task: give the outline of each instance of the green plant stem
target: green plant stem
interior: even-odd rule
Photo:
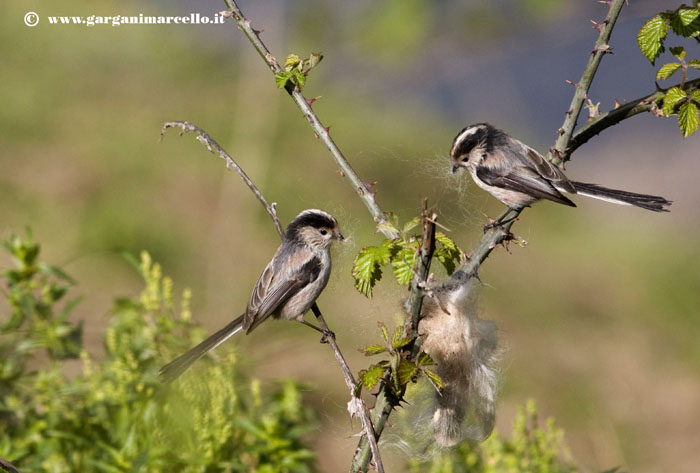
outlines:
[[[559,131],[559,135],[551,152],[553,163],[558,165],[563,163],[564,152],[570,141],[589,89],[603,56],[609,52],[609,40],[616,21],[626,0],[612,0],[606,19],[600,25],[600,32],[580,80],[576,86],[576,89],[562,126]]]
[[[339,167],[343,176],[347,177],[355,191],[368,209],[377,224],[387,222],[387,216],[376,202],[372,193],[369,192],[364,183],[356,173],[330,136],[328,128],[323,125],[313,110],[309,102],[297,87],[288,82],[285,88],[290,95],[317,136],[324,144]],[[232,17],[256,50],[274,74],[284,72],[274,56],[270,52],[266,46],[260,39],[257,31],[252,28],[250,20],[244,16],[234,0],[224,0],[230,11],[221,14]],[[399,234],[387,229],[381,230],[388,239],[398,238]]]

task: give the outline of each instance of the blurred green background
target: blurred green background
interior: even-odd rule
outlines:
[[[212,331],[242,311],[257,276],[279,242],[266,213],[239,179],[192,137],[170,132],[159,142],[160,127],[167,120],[187,120],[205,129],[239,162],[287,222],[303,208],[322,208],[336,215],[350,242],[334,251],[335,272],[319,303],[355,371],[368,363],[354,348],[377,341],[376,321],[394,324],[404,292],[384,280],[370,302],[354,290],[349,266],[360,247],[380,242],[370,217],[285,93],[276,89],[272,75],[233,24],[213,26],[50,26],[45,16],[207,14],[225,9],[220,2],[55,2],[39,1],[0,3],[0,237],[31,225],[46,260],[67,270],[81,283],[76,291],[85,297],[74,316],[84,321],[88,349],[99,359],[107,311],[115,296],[139,292],[142,282],[119,254],[147,249],[179,286],[193,288],[193,316]],[[530,244],[496,251],[481,270],[483,316],[499,323],[504,348],[498,416],[498,430],[508,431],[518,405],[531,398],[566,431],[574,460],[591,472],[621,464],[635,472],[692,471],[700,460],[700,341],[699,138],[682,139],[673,121],[644,116],[629,120],[580,149],[566,169],[577,180],[662,195],[674,201],[671,214],[660,214],[579,199],[576,210],[544,202],[525,212],[514,230]],[[452,137],[469,122],[490,121],[545,152],[552,144],[572,94],[564,79],[577,80],[596,36],[587,20],[604,18],[604,7],[594,2],[513,1],[471,2],[410,0],[367,2],[265,0],[240,4],[276,56],[322,50],[326,59],[311,74],[304,94],[323,97],[313,107],[359,174],[376,185],[378,204],[406,219],[418,214],[422,196],[428,197],[454,238],[466,251],[478,240],[486,215],[497,216],[500,205],[469,182],[450,177],[447,156]],[[315,388],[307,395],[322,419],[314,440],[320,471],[345,470],[355,445],[359,422],[349,423],[345,410],[347,392],[330,350],[302,325],[278,323],[233,341],[247,370],[266,381],[292,376]],[[603,107],[653,91],[655,71],[635,48],[635,32],[661,5],[643,0],[625,8],[612,42],[617,55],[606,57],[590,96]],[[40,14],[40,25],[29,29],[21,20],[28,10]],[[396,472],[402,456],[386,452]]]

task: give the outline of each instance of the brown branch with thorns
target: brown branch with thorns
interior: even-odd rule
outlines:
[[[575,92],[556,141],[547,158],[560,165],[568,160],[575,149],[593,136],[625,119],[652,108],[649,100],[654,94],[622,106],[596,118],[574,133],[579,115],[586,101],[588,91],[603,56],[612,52],[609,43],[610,36],[626,0],[612,0],[603,3],[609,7],[605,20],[594,25],[599,34],[581,78],[575,85]],[[373,195],[365,191],[365,185],[337,147],[311,107],[313,100],[307,100],[296,85],[289,80],[284,87],[302,112],[317,137],[321,139],[340,168],[342,176],[346,176],[376,222],[383,223],[387,221],[386,214],[376,202]],[[520,213],[516,210],[506,209],[499,220],[507,223],[489,229],[469,254],[467,260],[454,271],[460,281],[475,277],[481,264],[497,246],[514,238],[510,230]],[[250,20],[245,17],[234,0],[225,0],[229,10],[221,13],[226,17],[233,18],[259,54],[274,74],[282,73],[283,69],[259,37],[259,32],[252,28]],[[381,388],[372,414],[375,432],[380,435],[395,405]],[[419,319],[420,307],[424,291],[421,285],[412,283],[409,301],[414,301],[406,306],[407,327],[412,325]],[[375,444],[363,436],[355,453],[350,472],[367,471],[370,459],[369,450]],[[381,226],[380,229],[389,240],[399,236],[387,226]],[[420,251],[418,273],[423,263],[426,272],[430,262],[423,259],[429,252]],[[424,214],[424,245],[430,238],[425,232],[429,221],[435,219],[426,219]]]
[[[321,342],[330,345],[343,373],[351,398],[348,404],[348,410],[352,416],[358,416],[361,420],[366,439],[369,438],[378,472],[383,473],[384,471],[377,444],[377,438],[364,401],[355,395],[356,382],[350,369],[342,353],[317,304],[313,303],[312,310],[324,334]],[[284,231],[276,212],[276,203],[269,204],[262,194],[244,171],[222,147],[202,129],[186,121],[171,121],[164,124],[161,133],[161,139],[167,129],[173,127],[180,128],[182,134],[187,131],[197,133],[197,140],[203,143],[211,153],[217,154],[226,161],[227,168],[232,168],[236,171],[270,215],[281,239],[284,240]]]

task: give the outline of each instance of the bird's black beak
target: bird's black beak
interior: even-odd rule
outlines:
[[[460,168],[461,167],[457,165],[453,165],[452,170],[452,172],[453,174],[458,172]]]
[[[343,241],[345,240],[344,236],[340,233],[338,233],[337,238],[339,241]]]

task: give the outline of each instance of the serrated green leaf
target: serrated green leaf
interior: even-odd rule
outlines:
[[[429,379],[433,384],[435,386],[438,388],[443,388],[444,384],[440,376],[435,372],[429,369],[423,369],[423,372]]]
[[[679,115],[679,125],[684,137],[687,137],[692,134],[695,133],[700,125],[700,119],[698,116],[698,108],[693,102],[687,102],[680,106]]]
[[[690,97],[699,104],[700,104],[700,90],[693,90],[695,91],[691,92]]]
[[[382,336],[387,344],[389,341],[388,331],[386,325],[383,323],[379,322],[378,325],[379,325]]]
[[[452,274],[456,268],[457,264],[459,263],[461,254],[454,241],[443,233],[437,232],[436,235],[436,240],[441,247],[439,247],[435,250],[434,255],[446,270],[448,274]]]
[[[659,13],[647,21],[640,30],[637,36],[638,45],[641,51],[653,65],[656,58],[663,50],[663,41],[667,34],[668,28],[667,16],[663,13]]]
[[[406,360],[402,360],[399,364],[397,374],[400,385],[404,385],[408,384],[417,373],[418,369],[417,365],[410,361]]]
[[[278,88],[283,89],[285,86],[288,80],[290,80],[292,76],[292,72],[284,72],[280,73],[275,73],[275,78],[276,84]]]
[[[377,282],[381,279],[382,273],[380,266],[388,263],[391,257],[391,245],[384,242],[378,247],[371,246],[363,248],[358,254],[354,261],[351,273],[355,280],[355,287],[368,298],[372,298],[372,289]]]
[[[457,247],[454,241],[449,237],[445,234],[440,232],[436,232],[435,237],[437,242],[447,249],[457,251]]]
[[[417,362],[419,366],[426,366],[434,364],[434,360],[432,358],[428,353],[422,352],[421,352],[418,357]]]
[[[700,10],[695,8],[681,7],[676,12],[671,15],[670,24],[673,31],[680,36],[689,37],[696,37],[700,32]]]
[[[292,78],[293,82],[297,85],[299,89],[302,89],[305,85],[306,79],[306,75],[301,71],[296,70],[292,72]]]
[[[298,55],[294,54],[289,54],[286,58],[284,63],[285,71],[290,72],[295,68],[301,63],[301,59]]]
[[[700,69],[700,60],[696,59],[693,59],[687,63],[688,67],[694,68],[696,69]]]
[[[408,241],[397,241],[396,246],[398,250],[393,257],[391,263],[393,272],[397,282],[401,285],[407,285],[411,282],[413,275],[413,267],[415,266],[419,242],[413,239]]]
[[[365,356],[371,356],[382,353],[387,351],[387,347],[383,345],[371,345],[359,350],[363,352]]]
[[[403,226],[402,233],[406,233],[410,231],[417,226],[420,222],[420,217],[414,217],[413,219],[408,222]]]
[[[662,111],[664,115],[668,116],[672,114],[676,105],[683,99],[686,97],[686,92],[678,87],[671,87],[666,93],[664,97],[664,103]]]
[[[368,370],[362,370],[365,372],[360,375],[363,384],[366,389],[370,390],[374,388],[374,387],[384,375],[385,369],[378,365],[371,365]]]
[[[411,343],[414,340],[410,337],[406,337],[404,338],[399,338],[399,339],[392,342],[392,348],[394,349],[398,349],[407,345]]]
[[[392,262],[392,267],[393,273],[399,285],[407,285],[411,282],[413,275],[412,267],[414,263],[401,260]]]
[[[401,326],[397,326],[393,334],[391,344],[392,342],[392,348],[396,342],[402,338],[402,331],[403,331]]]
[[[663,79],[665,80],[672,76],[682,65],[679,63],[668,63],[661,67],[657,73],[656,78],[658,80]]]

